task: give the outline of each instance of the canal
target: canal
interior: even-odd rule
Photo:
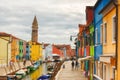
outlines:
[[[43,64],[39,66],[39,68],[30,74],[28,75],[24,78],[21,80],[37,80],[41,75],[49,73],[48,72],[47,68],[48,69],[47,67],[52,64],[55,64],[53,63],[43,63]]]

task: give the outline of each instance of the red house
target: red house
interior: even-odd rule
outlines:
[[[85,45],[86,43],[85,47],[86,51],[86,56],[89,56],[90,54],[90,40],[89,42],[90,38],[90,33],[89,26],[92,22],[94,17],[92,16],[94,16],[93,13],[93,6],[86,6],[86,25],[85,29],[86,39],[85,43],[86,41]]]
[[[61,57],[63,57],[63,52],[55,46],[53,44],[52,47],[52,52],[53,54],[57,54]]]
[[[63,52],[64,57],[65,57],[64,52],[64,47],[66,50],[66,57],[70,57],[75,55],[75,52],[72,50],[70,45],[64,44],[58,44],[53,46],[55,46],[55,47]]]

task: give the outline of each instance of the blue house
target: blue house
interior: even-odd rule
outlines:
[[[100,14],[99,13],[103,8],[104,7],[108,4],[110,0],[98,0],[95,5],[94,8],[94,31],[95,29],[94,34],[94,40],[95,44],[94,42],[95,46],[94,49],[95,47],[94,51],[95,49],[94,53],[95,51],[94,55],[95,63],[94,70],[94,74],[95,72],[96,76],[100,76],[98,77],[103,78],[102,72],[103,74],[102,68],[103,70],[103,64],[99,61],[99,57],[101,56],[103,52],[102,51],[102,41],[101,43],[102,39],[101,29],[102,27],[102,17],[104,17]]]
[[[25,56],[26,60],[30,60],[30,46],[28,42],[26,45],[26,55]]]

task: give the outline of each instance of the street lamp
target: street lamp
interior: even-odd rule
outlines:
[[[78,35],[71,35],[70,37],[70,41],[72,41],[72,37],[77,37],[75,39],[76,51],[76,58],[78,58],[78,46],[79,48],[78,43],[79,39],[78,41]]]

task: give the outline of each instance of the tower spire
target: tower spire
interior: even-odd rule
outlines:
[[[32,25],[38,25],[37,19],[35,15],[34,18]]]
[[[32,25],[32,39],[31,37],[32,42],[37,42],[38,40],[38,24],[36,16],[34,16],[34,19]]]

